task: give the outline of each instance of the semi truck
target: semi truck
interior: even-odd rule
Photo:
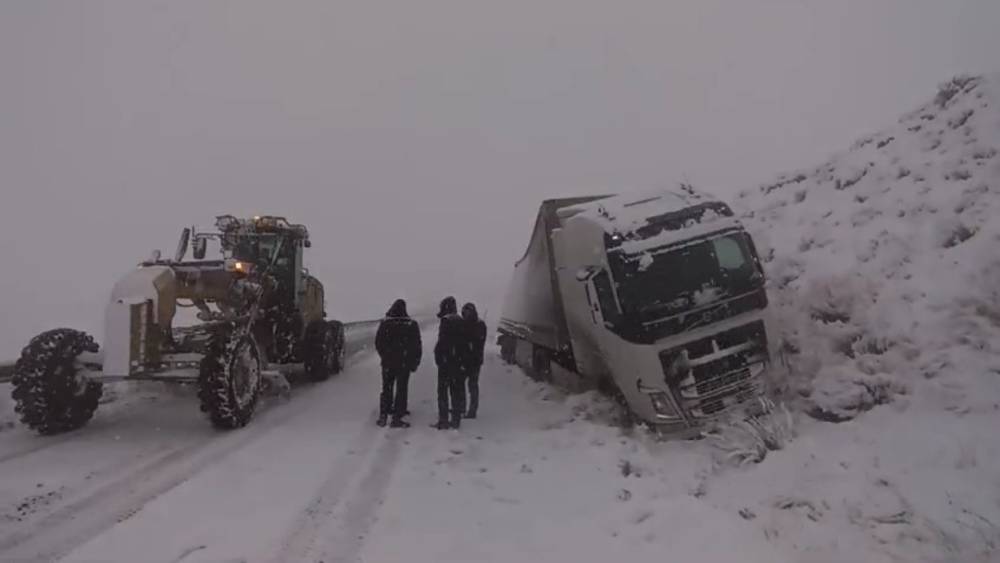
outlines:
[[[727,204],[684,184],[679,188],[631,194],[610,194],[546,200],[541,204],[526,252],[514,267],[497,330],[501,358],[539,380],[574,382],[577,387],[602,389],[620,401],[631,417],[667,433],[697,433],[725,416],[758,410],[767,391],[765,377],[770,361],[765,315],[768,304],[765,276],[754,242]]]

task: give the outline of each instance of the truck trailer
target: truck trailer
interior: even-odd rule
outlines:
[[[766,390],[765,375],[770,363],[765,315],[768,304],[764,272],[752,239],[727,204],[687,186],[674,190],[658,190],[635,195],[613,194],[545,200],[540,207],[526,253],[515,265],[498,328],[497,342],[504,362],[516,364],[535,379],[558,381],[554,373],[575,380],[579,387],[602,389],[621,401],[633,416],[666,433],[695,433],[733,412],[753,414]]]

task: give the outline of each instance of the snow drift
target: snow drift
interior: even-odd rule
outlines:
[[[894,126],[859,140],[851,148],[819,166],[788,173],[755,190],[742,193],[737,201],[766,261],[777,320],[779,352],[792,368],[789,389],[805,399],[813,417],[842,422],[877,405],[894,401],[902,395],[964,413],[997,410],[1000,363],[1000,207],[1000,75],[957,78],[943,84],[934,99],[899,119]]]

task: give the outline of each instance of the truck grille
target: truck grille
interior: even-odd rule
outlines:
[[[698,395],[701,396],[710,394],[715,391],[749,380],[751,376],[749,368],[744,368],[739,370],[728,373],[715,377],[701,377],[695,376],[695,388]]]
[[[767,347],[765,327],[763,321],[756,321],[688,343],[660,354],[665,374],[677,355],[686,350],[692,365],[690,375],[679,384],[679,398],[690,415],[696,418],[710,416],[754,397],[758,390],[750,366],[767,361]]]
[[[741,404],[753,398],[756,393],[756,388],[752,385],[748,385],[740,388],[738,392],[728,395],[732,400],[727,404],[724,398],[720,398],[703,402],[700,407],[703,416],[710,416],[718,413],[733,405]]]

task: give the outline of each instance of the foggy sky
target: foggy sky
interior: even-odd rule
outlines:
[[[396,296],[435,302],[447,292],[488,305],[492,322],[513,262],[524,252],[538,203],[545,197],[673,185],[682,179],[723,195],[758,184],[779,171],[812,164],[933,95],[935,86],[956,73],[998,70],[1000,4],[995,0],[659,0],[614,2],[589,0],[475,1],[86,1],[8,0],[0,3],[0,260],[0,359],[11,359],[35,332],[72,325],[102,336],[103,308],[114,280],[158,248],[171,256],[181,227],[210,224],[216,214],[282,214],[309,227],[314,241],[307,263],[326,285],[330,314],[345,319],[378,317]]]

